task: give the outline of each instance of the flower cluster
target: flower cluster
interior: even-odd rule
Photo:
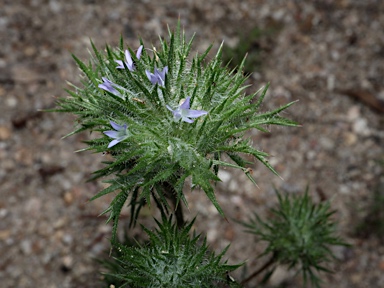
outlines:
[[[209,112],[202,110],[190,110],[190,97],[187,97],[179,107],[173,110],[168,104],[166,108],[172,112],[174,117],[174,121],[178,122],[180,119],[185,122],[190,123],[195,121],[189,118],[197,118],[206,114]],[[102,133],[115,140],[109,142],[108,149],[128,138],[129,134],[127,124],[119,125],[112,121],[110,121],[111,126],[117,131],[106,131]],[[153,85],[165,86],[165,78],[169,68],[166,65],[162,70],[155,67],[153,74],[149,70],[145,70],[147,77]],[[116,88],[124,89],[105,77],[102,77],[103,83],[98,85],[98,87],[106,91],[122,98],[124,98],[123,96]],[[115,69],[124,69],[127,67],[129,71],[134,72],[135,68],[134,62],[129,51],[125,49],[125,61],[119,60],[114,61],[119,64]],[[137,60],[140,60],[143,48],[142,44],[138,49],[136,55]]]

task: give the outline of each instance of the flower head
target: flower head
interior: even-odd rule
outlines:
[[[131,56],[129,51],[127,50],[125,50],[125,64],[128,68],[130,71],[134,71],[135,69],[134,63]],[[115,60],[115,62],[119,64],[116,68],[119,69],[123,69],[125,68],[124,64],[122,60]],[[138,49],[136,54],[136,58],[139,59],[140,59],[143,47],[143,45],[141,45]]]
[[[166,105],[167,109],[171,111],[172,112],[174,116],[174,120],[177,121],[180,119],[185,122],[189,123],[193,123],[194,120],[188,118],[196,118],[207,114],[209,112],[207,112],[203,110],[193,110],[189,109],[190,107],[190,97],[187,97],[185,101],[177,108],[174,111],[170,106]]]
[[[129,133],[127,128],[127,124],[122,125],[118,125],[118,124],[112,121],[110,121],[111,126],[117,131],[115,131],[111,130],[102,132],[109,137],[114,139],[116,140],[113,140],[109,143],[108,148],[109,148],[115,145],[129,137]]]
[[[146,71],[146,75],[153,85],[159,84],[160,86],[164,86],[165,84],[165,76],[168,72],[168,68],[169,67],[165,66],[162,71],[156,68],[154,69],[154,73],[152,73],[147,70]]]
[[[103,83],[98,85],[98,87],[115,95],[120,97],[122,96],[120,92],[113,87],[119,86],[118,85],[114,83],[105,77],[102,77]]]

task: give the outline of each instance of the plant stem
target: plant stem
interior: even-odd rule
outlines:
[[[184,225],[185,224],[183,214],[182,205],[180,201],[176,207],[176,201],[174,201],[175,210],[174,211],[176,218],[177,226],[180,228],[182,228]]]
[[[240,283],[242,284],[240,285],[244,285],[255,277],[257,276],[266,269],[274,263],[275,259],[275,257],[271,257],[271,259],[267,262],[264,265],[254,272]]]
[[[182,205],[181,201],[177,201],[176,192],[174,188],[170,183],[166,182],[163,185],[165,191],[165,195],[170,199],[173,205],[174,210],[174,214],[176,218],[177,225],[179,228],[183,227],[185,223],[183,214]]]

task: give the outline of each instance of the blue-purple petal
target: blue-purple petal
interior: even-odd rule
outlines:
[[[110,131],[104,131],[103,133],[109,137],[115,139],[119,137],[119,133],[116,131],[108,130]]]
[[[102,77],[103,82],[106,83],[112,84],[112,81],[111,81],[105,77]]]
[[[116,130],[118,131],[123,129],[127,127],[125,127],[126,125],[127,124],[121,125],[120,125],[112,121],[110,121],[111,126]]]
[[[168,72],[168,68],[169,67],[165,66],[162,71],[163,72],[160,72],[161,77],[163,81],[165,80],[165,76]]]
[[[186,117],[195,118],[208,114],[206,113],[209,113],[203,110],[187,110]]]
[[[189,123],[193,123],[194,121],[186,117],[182,117],[182,120],[185,122]]]
[[[125,50],[125,53],[126,63],[128,67],[128,68],[132,67],[133,61],[131,57],[130,52],[127,50]]]
[[[124,69],[125,68],[122,60],[115,60],[115,62],[119,64],[116,68],[117,69]]]
[[[124,136],[120,136],[120,137],[116,139],[119,143],[120,142],[128,138],[128,135],[122,135]]]
[[[186,110],[190,108],[190,97],[187,97],[184,102],[180,105],[180,109]]]
[[[130,71],[134,71],[135,67],[131,56],[129,50],[125,50],[125,59],[124,63],[122,60],[115,60],[115,62],[119,64],[116,68],[119,69],[125,69],[126,66]],[[141,50],[140,53],[141,55]]]
[[[176,121],[180,120],[180,118],[185,122],[189,123],[193,123],[195,121],[189,118],[195,118],[208,114],[208,112],[203,110],[191,110],[189,109],[190,105],[190,97],[187,97],[184,101],[177,109],[173,110],[170,106],[166,105],[166,108],[172,112],[174,117],[175,122]]]
[[[166,67],[164,67],[162,71],[161,71],[157,69],[155,69],[155,75],[156,75],[158,79],[158,83],[162,86],[164,86],[165,82],[165,74],[167,73],[168,69],[167,65]]]
[[[115,139],[116,140],[111,141],[108,146],[108,148],[110,148],[114,146],[120,142],[121,141],[119,141]]]
[[[167,73],[168,69],[167,65],[166,67],[163,68],[163,71],[160,70],[155,67],[154,69],[154,73],[152,73],[146,70],[146,75],[153,85],[159,84],[160,86],[164,86],[165,82],[165,74]]]
[[[141,45],[138,49],[137,53],[136,54],[136,58],[139,59],[140,59],[143,47],[143,45]]]
[[[99,84],[98,87],[104,90],[116,95],[120,95],[120,93],[108,83],[101,83],[103,84]]]
[[[174,117],[177,121],[178,120],[182,117],[182,114],[180,110],[178,109],[177,109],[173,111]]]
[[[155,75],[146,70],[146,74],[148,78],[151,82],[154,86],[157,82],[158,84],[158,77]]]
[[[112,85],[116,85],[111,81],[106,78],[107,77],[102,77],[103,83],[99,84],[98,87],[104,90],[121,97],[121,95],[119,91],[115,89]]]
[[[112,121],[110,121],[111,126],[117,131],[115,131],[111,130],[102,132],[109,137],[115,139],[109,143],[108,148],[109,148],[124,140],[129,137],[127,130],[127,124],[120,125]]]
[[[106,84],[102,83],[98,85],[98,87],[104,90],[109,91],[110,87],[109,88]]]
[[[152,83],[151,78],[153,74],[147,70],[145,70],[147,76],[150,81],[151,81]]]

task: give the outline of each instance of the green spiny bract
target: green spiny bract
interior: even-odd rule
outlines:
[[[294,268],[298,268],[302,273],[305,282],[310,281],[313,286],[320,287],[321,280],[316,276],[315,271],[332,272],[322,265],[330,261],[335,257],[329,247],[333,245],[349,246],[335,235],[336,231],[336,227],[335,222],[330,218],[335,212],[330,210],[330,206],[329,202],[314,204],[309,196],[308,197],[308,189],[304,195],[292,198],[287,195],[283,197],[277,190],[276,192],[279,200],[278,207],[270,211],[271,216],[266,223],[255,213],[253,218],[242,224],[248,228],[247,232],[257,235],[260,241],[266,241],[268,246],[262,255],[272,254],[271,262],[285,264],[289,265],[289,269]],[[267,275],[271,276],[273,269]]]
[[[193,37],[188,43],[178,24],[176,32],[170,32],[169,42],[160,38],[160,50],[144,48],[139,60],[130,49],[135,68],[116,69],[116,61],[124,59],[124,44],[122,38],[119,49],[114,50],[107,46],[105,52],[99,52],[92,43],[94,54],[87,65],[74,56],[75,61],[84,74],[82,86],[67,91],[71,96],[59,100],[56,111],[77,114],[78,128],[69,135],[83,131],[97,132],[98,138],[87,141],[88,147],[83,150],[112,154],[113,160],[105,163],[106,167],[95,172],[94,179],[111,175],[115,176],[106,181],[110,186],[96,194],[92,200],[114,191],[120,191],[105,213],[110,213],[109,220],[114,220],[114,235],[116,231],[118,218],[125,203],[131,196],[132,221],[136,220],[139,210],[146,203],[150,203],[151,195],[161,210],[168,211],[169,207],[167,198],[174,198],[176,204],[181,201],[187,205],[183,190],[185,179],[190,178],[193,187],[200,187],[223,216],[223,212],[216,199],[212,184],[220,180],[217,175],[220,166],[228,166],[240,169],[254,182],[247,168],[248,162],[241,156],[248,154],[260,161],[276,174],[275,170],[266,162],[267,153],[256,150],[249,139],[244,138],[245,131],[255,128],[267,133],[266,125],[296,126],[296,122],[280,117],[279,113],[290,106],[293,102],[270,112],[262,113],[258,112],[268,86],[248,96],[245,92],[247,78],[241,73],[245,61],[235,70],[230,71],[221,65],[222,45],[211,61],[205,61],[211,46],[202,55],[196,54],[191,60],[190,53]],[[209,112],[192,123],[175,122],[171,111],[167,110],[167,105],[173,109],[190,96],[191,109],[197,109]],[[106,148],[111,139],[102,133],[111,130],[110,124],[112,120],[117,125],[127,125],[127,130],[122,141],[110,148]],[[154,84],[150,80],[146,71],[153,72],[156,67],[160,71],[168,67],[164,85]],[[109,91],[99,88],[100,84],[111,85]],[[221,158],[226,154],[230,158]]]
[[[191,237],[189,236],[194,220],[180,229],[169,219],[163,218],[161,223],[157,221],[158,229],[152,231],[144,227],[143,229],[149,237],[149,245],[135,247],[119,244],[115,244],[115,248],[120,252],[114,263],[109,261],[106,266],[111,271],[105,274],[110,284],[115,284],[119,283],[122,287],[165,287],[169,288],[178,287],[220,287],[219,284],[227,284],[233,287],[239,287],[237,283],[227,279],[226,273],[237,268],[242,265],[229,265],[221,261],[228,247],[218,255],[208,251],[205,239],[199,244],[200,235]]]

